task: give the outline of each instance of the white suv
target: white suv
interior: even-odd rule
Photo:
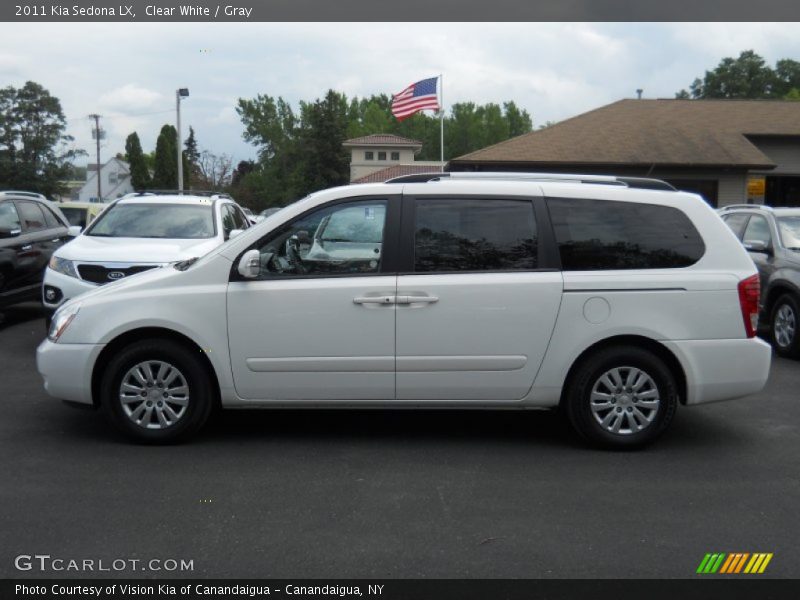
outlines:
[[[651,441],[666,429],[678,407],[729,399],[759,392],[769,377],[770,347],[755,336],[760,284],[752,261],[731,231],[699,196],[676,191],[661,181],[592,176],[455,173],[377,184],[348,186],[316,193],[280,211],[202,258],[153,271],[85,295],[60,307],[36,359],[50,395],[102,408],[121,431],[143,442],[166,442],[185,437],[202,427],[216,403],[224,407],[393,407],[563,409],[578,432],[595,443],[629,448]]]
[[[196,256],[201,256],[250,226],[250,222],[240,208],[230,197],[223,195],[204,196],[188,192],[183,194],[132,193],[108,205],[82,233],[80,226],[70,227],[71,233],[78,237],[54,252],[45,273],[42,288],[42,300],[47,309],[54,310],[67,300],[105,284],[173,262]]]

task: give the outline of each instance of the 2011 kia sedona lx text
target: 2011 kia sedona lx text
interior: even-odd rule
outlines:
[[[699,196],[676,191],[661,181],[611,177],[500,173],[453,173],[337,188],[316,193],[276,213],[203,257],[144,272],[85,294],[63,305],[55,314],[48,338],[38,347],[37,364],[48,392],[55,397],[102,408],[121,431],[140,442],[166,442],[185,438],[203,426],[215,404],[228,408],[269,407],[399,407],[562,408],[577,431],[592,442],[626,448],[650,442],[666,429],[678,407],[730,399],[760,391],[768,378],[771,356],[769,345],[755,337],[760,285],[753,262],[730,229]]]

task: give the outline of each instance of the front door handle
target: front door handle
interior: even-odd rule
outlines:
[[[360,296],[353,299],[353,303],[361,305],[366,304],[371,304],[392,305],[396,303],[396,296],[382,296],[364,297]]]
[[[399,304],[426,303],[435,303],[439,301],[439,298],[435,296],[430,296],[406,295],[396,296],[396,303]]]
[[[26,251],[31,250],[33,246],[30,244],[20,247],[22,251]]]

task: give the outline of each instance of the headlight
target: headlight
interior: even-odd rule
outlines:
[[[78,278],[78,276],[73,261],[60,258],[52,254],[49,264],[49,268],[57,272],[73,277]]]
[[[48,335],[48,337],[51,341],[56,342],[69,326],[79,311],[80,304],[68,304],[57,310],[52,319]]]

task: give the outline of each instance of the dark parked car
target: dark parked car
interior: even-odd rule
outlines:
[[[779,355],[800,359],[800,249],[800,208],[775,208],[759,205],[731,205],[719,210],[720,215],[745,246],[759,271],[761,283],[761,298],[760,325],[769,328],[770,339]]]
[[[70,239],[68,235],[68,222],[59,209],[42,195],[28,192],[0,191],[0,307],[23,301],[40,299],[43,275],[54,250]]]

